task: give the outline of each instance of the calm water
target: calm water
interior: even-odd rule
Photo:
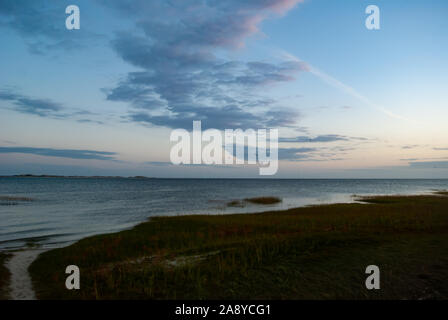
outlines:
[[[200,179],[122,179],[116,178],[98,179],[26,178],[0,177],[0,249],[16,249],[32,244],[47,247],[63,246],[89,235],[116,231],[128,228],[152,216],[207,213],[212,214],[261,211],[317,204],[354,201],[352,195],[393,194],[413,194],[429,192],[434,189],[448,189],[448,180],[272,180],[249,179],[245,180],[221,179],[204,180]],[[248,205],[243,208],[226,207],[228,201],[259,196],[276,196],[284,199],[281,204],[269,206]],[[7,197],[30,197],[33,201],[4,199]]]

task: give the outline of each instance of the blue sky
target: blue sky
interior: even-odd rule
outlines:
[[[448,178],[448,106],[446,88],[448,81],[448,3],[443,0],[380,0],[376,1],[288,0],[188,0],[184,1],[28,0],[2,0],[0,6],[0,174],[137,175],[164,177],[258,177],[258,168],[251,166],[174,166],[169,163],[170,131],[177,128],[192,129],[192,120],[201,120],[204,128],[279,128],[281,154],[278,178]],[[81,30],[65,29],[65,7],[71,4],[78,5],[81,13]],[[367,30],[365,8],[371,3],[380,7],[381,30]]]

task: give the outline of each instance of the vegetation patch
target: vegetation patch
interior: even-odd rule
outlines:
[[[245,205],[245,203],[243,201],[239,200],[233,200],[227,203],[228,208],[229,207],[244,207]]]
[[[433,192],[437,195],[448,196],[448,190],[437,190]]]
[[[26,197],[7,196],[0,196],[0,201],[34,201],[34,199]]]
[[[9,259],[11,255],[6,253],[0,252],[0,300],[3,300],[8,298],[7,294],[8,284],[9,286],[10,273],[8,269],[6,268],[5,264],[7,260],[8,259]]]
[[[299,208],[254,214],[210,215],[198,215],[154,218],[129,230],[86,238],[70,246],[45,252],[32,263],[30,271],[38,298],[43,299],[448,299],[448,197],[428,195],[424,196],[370,198],[370,204],[351,203]],[[65,266],[75,263],[81,270],[81,290],[65,290]],[[366,267],[373,264],[379,266],[381,273],[381,290],[369,290],[365,289]]]
[[[246,198],[245,201],[255,204],[260,204],[264,205],[280,203],[283,200],[277,197],[256,197],[254,198]]]
[[[34,201],[34,199],[26,197],[7,196],[0,196],[0,205],[5,206],[13,205],[17,205],[21,203],[22,202],[27,202]]]

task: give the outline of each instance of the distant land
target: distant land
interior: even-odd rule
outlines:
[[[8,177],[29,178],[80,178],[87,179],[85,178],[96,179],[106,179],[110,178],[125,179],[155,179],[154,177],[138,176],[122,177],[124,176],[76,176],[54,175],[41,175],[25,174],[21,174],[19,175],[1,175],[0,177]]]

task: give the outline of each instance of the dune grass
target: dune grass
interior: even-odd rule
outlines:
[[[256,214],[202,215],[154,218],[129,230],[86,238],[68,247],[45,252],[29,267],[38,298],[45,299],[448,299],[448,196],[415,196],[410,197],[383,197],[369,198],[371,204],[341,204],[316,206]],[[65,290],[65,267],[72,263],[81,269],[81,290]],[[373,264],[379,266],[381,271],[381,290],[369,290],[365,289],[366,267]]]
[[[7,287],[9,283],[10,274],[8,269],[6,268],[5,264],[6,260],[10,257],[10,255],[2,252],[0,252],[0,300],[7,299]]]

